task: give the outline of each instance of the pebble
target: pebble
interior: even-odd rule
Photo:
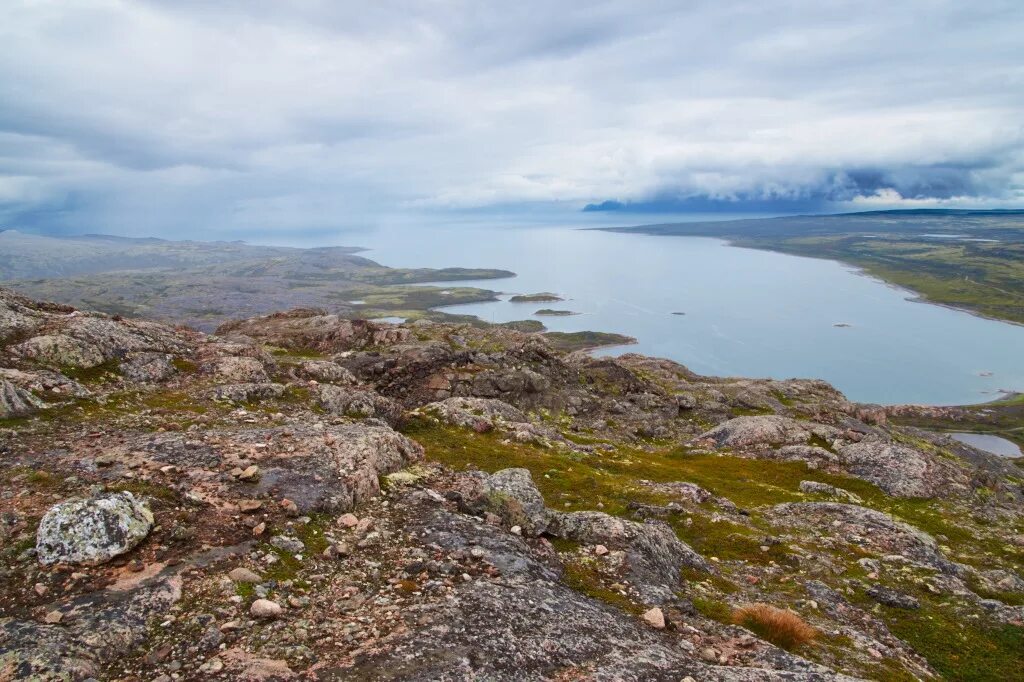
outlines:
[[[346,528],[352,528],[358,525],[359,521],[358,517],[351,513],[345,513],[338,518],[338,524]]]
[[[247,583],[258,583],[262,581],[262,577],[250,569],[243,567],[237,567],[228,573],[228,577],[234,582]]]
[[[250,608],[250,614],[257,618],[275,618],[281,615],[283,609],[279,604],[273,601],[265,599],[256,599]]]
[[[51,624],[55,624],[60,623],[63,617],[63,613],[57,610],[53,610],[45,614],[44,618],[44,622]]]
[[[609,551],[607,547],[601,544],[599,544],[594,547],[594,554],[598,556],[603,556],[608,555]]]

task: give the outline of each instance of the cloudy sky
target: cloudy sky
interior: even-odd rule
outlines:
[[[1024,206],[1024,4],[1017,0],[754,1],[732,0],[565,2],[558,0],[499,2],[444,0],[349,2],[325,0],[5,0],[0,7],[0,227],[51,232],[101,231],[126,234],[243,236],[271,232],[321,232],[390,216],[553,213],[600,209],[789,212],[900,205]]]

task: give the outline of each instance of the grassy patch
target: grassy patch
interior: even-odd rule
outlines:
[[[120,375],[120,361],[116,359],[112,359],[91,367],[85,368],[81,367],[67,366],[60,368],[61,373],[71,379],[84,384],[97,384],[108,383],[117,379]]]

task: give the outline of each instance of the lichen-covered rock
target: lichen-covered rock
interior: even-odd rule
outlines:
[[[275,442],[280,438],[288,444],[284,451],[272,450],[258,459],[261,475],[254,493],[260,494],[274,490],[275,494],[293,500],[300,512],[321,511],[344,512],[380,493],[380,476],[403,469],[423,458],[423,450],[421,446],[385,425],[356,423],[333,426],[320,430],[306,427],[272,430],[260,429],[221,434],[220,438],[239,448]],[[281,438],[286,430],[289,437]]]
[[[58,504],[48,510],[40,522],[37,534],[37,559],[44,565],[59,563],[96,565],[129,551],[145,538],[153,526],[153,515],[146,503],[135,498],[132,493],[126,491],[107,494],[83,500],[72,500]]]
[[[506,424],[528,422],[527,417],[521,410],[501,400],[488,398],[460,397],[454,397],[427,405],[424,410],[436,414],[444,421],[451,424],[467,428],[479,429],[482,424],[491,429],[497,424]]]
[[[862,502],[860,497],[844,489],[829,484],[813,481],[806,480],[801,482],[799,486],[801,491],[805,493],[826,495],[847,502],[854,504],[858,504]]]
[[[898,497],[924,498],[966,490],[968,481],[961,468],[949,460],[905,446],[880,441],[864,441],[843,446],[838,451],[844,469],[851,474],[876,484],[890,495]]]
[[[228,382],[241,384],[248,383],[266,383],[270,381],[263,363],[255,357],[235,356],[219,357],[213,364],[211,371],[220,379]]]
[[[550,513],[545,506],[543,498],[534,484],[529,470],[522,468],[509,468],[497,472],[489,476],[484,482],[484,491],[487,498],[487,508],[503,517],[506,527],[520,526],[524,534],[532,536],[541,535],[547,530]]]
[[[186,352],[189,346],[187,340],[175,330],[164,325],[136,320],[116,320],[97,313],[80,313],[76,311],[64,315],[50,316],[47,320],[46,333],[31,337],[11,349],[15,355],[53,367],[75,367],[90,368],[111,360],[120,359],[130,352]]]
[[[350,370],[332,361],[324,360],[306,360],[301,363],[297,369],[298,374],[307,378],[322,382],[343,385],[355,385],[359,382]]]
[[[551,513],[547,532],[554,536],[587,544],[601,544],[611,549],[620,549],[626,552],[629,573],[634,586],[646,600],[656,603],[670,598],[679,587],[680,571],[684,566],[707,571],[711,570],[705,559],[688,545],[679,539],[670,526],[661,521],[636,522],[593,511]]]
[[[129,353],[121,363],[119,369],[123,377],[132,383],[156,383],[166,380],[175,374],[176,370],[172,362],[173,356],[167,353],[147,352]]]
[[[961,575],[964,571],[963,567],[951,561],[942,553],[933,537],[908,523],[896,519],[885,513],[856,505],[831,502],[802,502],[776,505],[770,509],[769,515],[773,522],[781,526],[791,526],[814,530],[822,539],[833,538],[836,542],[855,545],[883,556],[900,555],[907,561],[938,570],[949,575]]]
[[[0,418],[18,417],[28,415],[44,407],[44,403],[28,391],[6,380],[0,380]]]
[[[403,420],[404,411],[401,405],[371,390],[345,386],[326,384],[317,387],[317,393],[321,407],[331,414],[355,417],[375,417],[381,419],[394,426],[399,424]]]
[[[28,391],[40,393],[49,393],[54,396],[77,397],[85,397],[90,395],[90,391],[79,383],[58,372],[50,370],[21,370],[9,368],[0,368],[0,378]]]
[[[276,383],[242,383],[240,384],[229,384],[215,387],[208,393],[212,399],[233,402],[244,402],[255,401],[270,398],[280,398],[284,393],[284,386]]]
[[[723,423],[701,435],[700,438],[712,440],[718,447],[742,447],[756,445],[789,445],[806,444],[814,434],[824,438],[832,438],[839,432],[835,429],[824,425],[801,421],[776,415],[738,416]]]

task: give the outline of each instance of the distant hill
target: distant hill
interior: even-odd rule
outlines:
[[[960,308],[993,318],[1024,323],[1024,210],[910,209],[725,221],[661,224],[606,229],[610,231],[670,236],[701,236],[727,239],[734,245],[837,260],[856,265],[871,274],[917,292],[927,301]]]

